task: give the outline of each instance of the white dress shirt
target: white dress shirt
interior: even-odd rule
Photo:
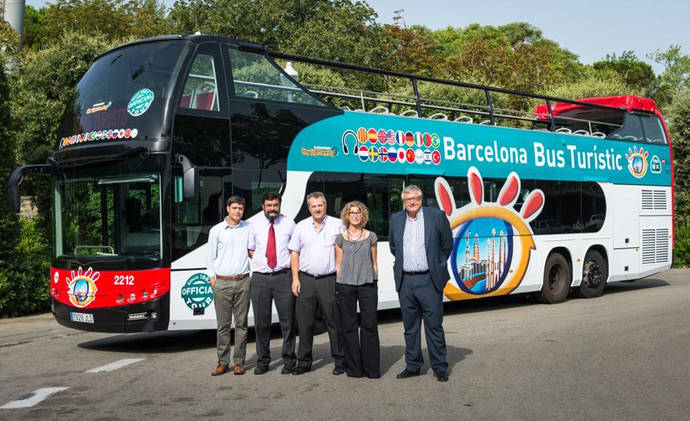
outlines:
[[[253,272],[258,272],[265,273],[279,271],[290,267],[290,254],[288,246],[294,230],[295,224],[293,220],[281,214],[276,219],[274,223],[274,227],[276,242],[276,250],[277,264],[275,268],[270,268],[267,263],[266,252],[270,222],[262,210],[248,220],[250,226],[249,235],[248,250],[255,250],[251,262],[251,267]]]
[[[421,207],[413,220],[406,214],[403,242],[403,271],[410,272],[421,272],[429,269],[426,255],[425,242],[425,232],[423,212]]]
[[[238,225],[230,225],[224,220],[211,228],[208,242],[209,248],[209,252],[207,268],[207,274],[211,277],[218,275],[227,276],[235,276],[249,273],[248,243],[249,239],[249,224],[245,221],[240,221]]]
[[[317,232],[316,228],[316,224],[311,216],[299,222],[296,227],[289,245],[289,249],[299,253],[299,270],[312,275],[324,275],[336,272],[335,251],[335,239],[337,235],[343,232],[345,228],[340,219],[326,215]]]

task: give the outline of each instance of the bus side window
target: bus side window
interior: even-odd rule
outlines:
[[[182,96],[179,104],[180,108],[210,111],[220,111],[219,100],[218,80],[216,71],[214,55],[199,53],[195,58],[193,63],[187,76]]]
[[[228,51],[231,63],[234,90],[235,96],[264,100],[323,106],[327,106],[327,104],[313,96],[297,85],[287,77],[285,73],[275,65],[264,55],[242,51],[230,47]]]
[[[667,144],[666,136],[665,136],[663,127],[661,122],[657,116],[650,115],[646,116],[641,116],[642,127],[643,127],[645,136],[645,140],[647,143],[658,144]]]
[[[643,140],[643,135],[640,115],[629,113],[625,113],[623,124],[619,129],[607,136],[608,139],[628,141],[632,141],[634,142]]]
[[[224,203],[229,194],[224,189],[223,177],[204,175],[202,170],[199,185],[199,195],[198,200],[181,200],[174,203],[174,214],[175,212],[173,247],[173,259],[177,259],[207,242],[210,229],[224,218],[226,213]]]
[[[324,193],[328,203],[328,213],[340,217],[340,213],[345,204],[354,200],[361,201],[369,208],[369,221],[366,227],[375,233],[380,241],[386,241],[388,237],[389,221],[391,214],[403,209],[402,202],[400,195],[404,186],[404,176],[373,174],[347,173],[334,173],[329,172],[323,173],[324,185]]]

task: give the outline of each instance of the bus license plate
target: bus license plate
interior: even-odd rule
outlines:
[[[94,319],[93,314],[82,313],[70,312],[70,319],[74,322],[89,323],[93,324],[94,323]]]

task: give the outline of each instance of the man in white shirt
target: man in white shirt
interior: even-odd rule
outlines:
[[[291,253],[292,291],[296,298],[296,316],[299,328],[298,362],[293,374],[299,375],[310,371],[313,359],[312,350],[316,307],[318,306],[325,320],[328,330],[331,352],[335,364],[333,375],[344,374],[344,350],[340,331],[335,295],[336,266],[335,255],[335,237],[344,231],[344,227],[340,219],[326,215],[326,199],[322,192],[312,192],[307,197],[308,210],[312,215],[297,224],[289,246]]]
[[[217,345],[218,365],[211,375],[216,376],[229,371],[229,355],[231,344],[230,337],[232,319],[233,315],[235,319],[235,347],[233,355],[234,366],[233,370],[235,375],[241,375],[245,373],[244,365],[246,352],[247,334],[247,318],[250,300],[249,258],[248,254],[249,224],[241,219],[244,212],[245,202],[244,198],[236,195],[229,198],[227,202],[227,208],[228,215],[223,221],[211,228],[209,235],[209,253],[207,270],[213,290],[217,324]]]
[[[290,255],[288,247],[295,225],[293,220],[280,214],[281,196],[273,191],[264,195],[262,205],[263,210],[248,220],[250,226],[249,243],[248,247],[251,258],[252,277],[251,300],[254,313],[256,340],[257,363],[254,373],[258,375],[266,373],[271,360],[270,351],[270,342],[272,310],[273,301],[277,310],[283,341],[282,347],[283,367],[280,374],[291,374],[296,364],[294,316],[295,297],[292,293],[289,269],[290,265]]]

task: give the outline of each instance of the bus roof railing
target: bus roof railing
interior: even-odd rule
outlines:
[[[367,103],[373,104],[372,109],[386,104],[390,107],[397,106],[410,108],[401,112],[416,111],[416,116],[424,118],[425,109],[434,115],[446,112],[454,113],[461,116],[451,119],[449,115],[448,121],[458,121],[464,114],[488,119],[479,124],[499,125],[499,120],[521,121],[527,123],[531,123],[533,128],[546,126],[549,131],[555,131],[559,128],[576,123],[584,123],[588,129],[575,131],[580,134],[587,133],[592,136],[596,132],[598,137],[601,126],[610,127],[614,130],[622,125],[611,122],[554,114],[554,104],[571,104],[576,107],[613,111],[620,113],[625,112],[624,108],[584,101],[573,100],[544,95],[522,92],[508,89],[411,74],[319,59],[315,58],[266,50],[267,54],[272,58],[299,62],[309,64],[410,80],[414,94],[405,94],[374,91],[349,87],[338,87],[315,84],[301,83],[308,91],[321,96],[358,101],[360,107],[357,111],[367,111]],[[423,97],[419,92],[418,81],[469,89],[483,92],[486,104],[475,104]],[[511,95],[527,99],[544,101],[541,110],[545,109],[545,113],[537,113],[533,110],[522,110],[498,107],[493,104],[492,94]]]

